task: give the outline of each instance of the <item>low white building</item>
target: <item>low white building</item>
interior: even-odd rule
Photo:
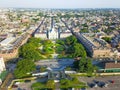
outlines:
[[[0,76],[1,74],[4,70],[6,70],[4,61],[2,57],[0,57]],[[2,81],[0,77],[0,86],[2,83]]]
[[[1,75],[2,71],[6,70],[4,61],[2,57],[0,57],[0,73]]]
[[[62,32],[64,33],[60,33],[60,38],[65,38],[71,36],[73,34],[70,32]]]
[[[16,39],[14,37],[10,37],[8,38],[7,38],[4,40],[0,42],[0,45],[3,46],[7,46],[8,45]]]
[[[47,39],[47,34],[46,33],[42,33],[38,32],[40,33],[36,33],[35,32],[34,37],[38,38]]]

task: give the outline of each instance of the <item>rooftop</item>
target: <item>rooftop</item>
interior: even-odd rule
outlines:
[[[109,62],[111,63],[106,63],[105,65],[105,69],[116,68],[120,68],[120,62],[115,62],[117,63],[113,62]]]
[[[93,46],[97,48],[102,48],[102,47],[106,48],[104,47],[109,48],[111,47],[109,47],[107,42],[100,38],[96,37],[97,34],[87,33],[82,33],[83,38],[84,36],[84,41],[85,39],[89,41],[89,45],[90,43],[92,47]]]
[[[14,37],[11,37],[7,38],[4,40],[0,42],[1,45],[7,45],[15,39]]]

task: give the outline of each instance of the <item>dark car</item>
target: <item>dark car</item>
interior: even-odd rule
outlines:
[[[17,88],[19,86],[17,85],[12,85],[12,88]]]
[[[87,83],[90,88],[91,86],[91,88],[95,87],[95,84],[93,83]]]
[[[86,90],[86,88],[81,88],[81,90]]]
[[[98,86],[102,88],[103,86],[104,88],[105,84],[104,82],[100,82],[99,81]]]
[[[20,88],[16,89],[19,90],[23,90]]]
[[[31,82],[31,80],[26,80],[23,82],[27,83]]]
[[[95,80],[92,81],[97,84],[99,83],[99,81]]]
[[[109,80],[110,83],[114,83],[116,81],[112,80]]]
[[[114,83],[114,80],[112,80],[111,83]]]

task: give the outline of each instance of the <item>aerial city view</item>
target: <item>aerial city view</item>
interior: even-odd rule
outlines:
[[[1,0],[0,5],[0,90],[120,90],[120,0],[58,0]]]

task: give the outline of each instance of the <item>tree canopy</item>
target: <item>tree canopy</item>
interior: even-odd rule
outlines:
[[[39,38],[35,38],[33,37],[29,39],[28,42],[29,43],[30,43],[35,46],[38,47],[41,45],[39,44],[41,41],[41,39]]]
[[[39,53],[39,50],[36,49],[37,48],[35,42],[34,44],[33,43],[26,44],[21,47],[19,51],[19,55],[22,57],[29,60],[33,60],[34,61],[38,60],[42,58],[41,54]],[[35,44],[35,45],[34,44]]]
[[[29,60],[22,59],[24,60],[20,60],[17,64],[17,66],[14,72],[15,77],[18,78],[22,78],[28,76],[30,75],[28,74],[35,70],[35,65],[33,61]]]
[[[32,37],[33,38],[30,38],[26,44],[25,44],[19,49],[19,53],[20,57],[31,60],[35,61],[45,58],[51,58],[52,56],[50,55],[54,53],[54,45],[52,41],[50,40],[41,40],[40,38],[36,38]]]
[[[76,43],[77,41],[76,37],[74,36],[69,36],[71,37],[67,37],[65,40],[65,44],[68,45],[72,45]]]
[[[76,68],[78,72],[91,74],[95,71],[93,70],[96,70],[96,67],[92,65],[92,62],[90,58],[88,58],[82,57],[79,61],[75,61],[74,64],[75,69]]]
[[[86,83],[80,82],[75,76],[72,80],[64,79],[60,80],[60,87],[61,89],[65,89],[68,90],[68,88],[77,88],[75,89],[79,88],[86,87],[85,84]]]
[[[77,43],[75,43],[73,47],[73,50],[72,57],[86,57],[86,52],[84,48],[81,44]]]
[[[110,37],[105,37],[101,38],[103,39],[107,42],[110,43],[112,38]]]
[[[86,52],[83,46],[81,45],[83,44],[78,43],[78,42],[75,36],[70,36],[68,37],[64,40],[58,40],[56,41],[57,45],[56,52],[60,54],[59,57],[59,58],[64,57],[72,58],[79,57],[86,57]]]
[[[45,54],[53,54],[54,52],[54,45],[51,40],[45,40],[41,43],[43,43],[43,51],[41,51]]]

